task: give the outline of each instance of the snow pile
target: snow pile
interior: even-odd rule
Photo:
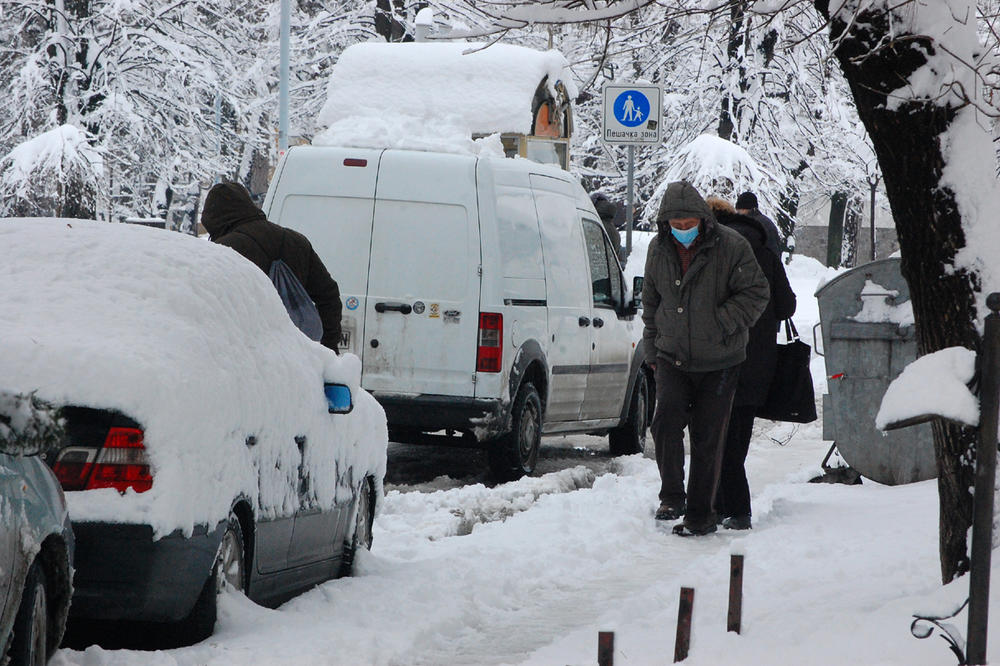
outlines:
[[[291,322],[267,276],[232,250],[181,234],[136,226],[61,219],[0,220],[0,301],[0,374],[6,390],[31,392],[56,405],[71,404],[118,410],[142,424],[154,479],[152,490],[139,494],[109,489],[67,493],[73,518],[151,524],[158,535],[226,518],[233,498],[243,492],[264,515],[289,515],[298,508],[298,467],[303,464],[320,506],[346,500],[365,474],[383,478],[387,437],[384,412],[360,386],[360,360],[352,355],[339,356],[302,335]],[[351,415],[329,415],[323,389],[324,380],[350,385],[355,405]],[[296,445],[295,437],[307,437],[303,454]]]
[[[859,295],[862,301],[862,308],[856,315],[847,317],[859,322],[883,323],[881,322],[895,323],[902,327],[915,324],[911,300],[897,305],[889,304],[889,299],[897,297],[900,293],[896,290],[891,290],[868,279]]]
[[[312,142],[317,145],[336,145],[444,150],[450,152],[479,152],[480,147],[471,140],[474,135],[507,132],[530,134],[532,123],[532,103],[537,87],[545,78],[550,93],[556,97],[555,84],[562,81],[571,99],[577,95],[564,56],[555,50],[543,52],[507,44],[449,43],[390,43],[371,42],[350,46],[342,53],[334,69],[325,102],[316,121],[322,130]]]
[[[976,352],[960,347],[950,347],[921,357],[907,365],[901,374],[889,385],[875,419],[876,427],[883,430],[890,424],[928,414],[934,414],[972,426],[979,425],[979,399],[967,388],[975,373]]]

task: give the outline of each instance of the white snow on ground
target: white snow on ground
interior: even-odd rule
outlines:
[[[136,226],[63,219],[1,219],[0,228],[0,382],[6,390],[36,394],[56,405],[77,405],[117,410],[141,423],[154,480],[152,488],[144,493],[106,489],[67,492],[72,519],[151,524],[157,535],[225,519],[235,497],[244,492],[264,514],[290,515],[298,508],[298,466],[309,469],[318,504],[326,506],[351,495],[365,474],[383,479],[387,436],[383,411],[371,396],[360,389],[360,360],[352,354],[339,357],[295,329],[267,275],[232,250],[182,234]],[[331,415],[323,392],[324,380],[350,385],[356,408],[349,414]],[[308,437],[304,457],[294,439],[300,435]],[[258,444],[249,449],[245,440],[253,434]]]
[[[821,439],[821,420],[805,426],[758,421],[748,460],[754,508],[754,529],[682,540],[652,518],[659,479],[651,459],[633,455],[612,461],[612,472],[591,479],[582,467],[500,486],[452,488],[445,480],[428,492],[390,492],[375,526],[374,552],[361,557],[357,577],[328,582],[273,611],[261,608],[240,597],[225,598],[217,634],[200,645],[164,652],[59,651],[55,666],[226,664],[512,664],[589,666],[596,663],[598,631],[615,631],[615,664],[665,664],[672,660],[680,586],[696,588],[689,664],[849,664],[913,666],[952,663],[953,657],[941,639],[916,640],[908,632],[914,611],[941,611],[966,598],[968,578],[942,588],[937,553],[937,498],[935,481],[892,487],[866,481],[859,486],[806,483],[816,473],[829,444]],[[800,302],[795,322],[805,331],[818,319],[813,290],[828,271],[813,260],[796,256],[787,269]],[[746,556],[742,634],[726,633],[730,553]],[[822,357],[813,360],[818,399],[825,389]],[[607,445],[595,437],[579,437],[580,445]],[[990,642],[993,661],[1000,660],[1000,640]],[[993,616],[1000,612],[994,593]],[[964,628],[965,614],[955,621]]]

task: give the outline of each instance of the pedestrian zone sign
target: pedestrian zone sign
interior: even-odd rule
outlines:
[[[649,85],[608,84],[603,87],[603,137],[605,142],[623,144],[656,144],[661,141],[660,122],[662,91],[659,86]]]

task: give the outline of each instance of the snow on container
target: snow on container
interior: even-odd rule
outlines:
[[[819,306],[823,353],[828,379],[828,393],[823,396],[823,438],[834,441],[841,455],[850,466],[867,478],[890,486],[935,478],[936,472],[931,426],[927,424],[884,433],[875,427],[875,417],[887,387],[917,355],[915,328],[908,286],[901,274],[899,258],[890,258],[869,263],[843,273],[820,288],[816,293]]]

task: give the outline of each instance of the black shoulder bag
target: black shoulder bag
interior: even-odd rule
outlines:
[[[786,319],[784,323],[787,344],[777,344],[777,357],[775,371],[765,403],[757,409],[755,416],[775,421],[802,423],[809,423],[817,419],[814,390],[810,367],[811,348],[807,343],[802,342],[791,319]]]

